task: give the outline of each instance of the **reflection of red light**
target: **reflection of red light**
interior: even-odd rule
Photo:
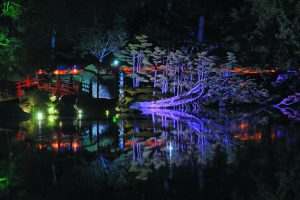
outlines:
[[[40,150],[45,149],[43,148],[47,148],[47,144],[43,144],[39,143],[37,145],[36,143],[36,148]]]
[[[239,139],[242,141],[248,141],[249,139],[249,138],[248,134],[243,134],[241,138]]]
[[[57,151],[59,147],[58,143],[57,142],[53,142],[51,145],[53,149]]]
[[[271,139],[274,140],[276,139],[276,134],[273,132],[271,135]]]
[[[22,131],[18,131],[18,133],[16,135],[17,140],[19,141],[23,141],[25,139],[23,134]]]
[[[262,134],[260,132],[256,132],[254,135],[254,140],[258,141],[262,139]]]
[[[66,142],[61,142],[60,145],[60,147],[65,148],[69,147],[70,143],[65,141]]]
[[[38,75],[45,74],[45,71],[41,69],[40,68],[37,72]]]
[[[241,138],[241,135],[233,135],[233,137],[237,139],[237,138]]]
[[[244,129],[248,127],[248,124],[244,123],[240,124],[239,127],[240,129]]]
[[[79,145],[78,144],[75,140],[72,144],[72,148],[75,152],[76,151]]]
[[[250,136],[246,133],[245,133],[241,135],[233,135],[234,138],[239,140],[242,141],[260,141],[262,138],[262,134],[261,132],[257,132],[252,136]]]

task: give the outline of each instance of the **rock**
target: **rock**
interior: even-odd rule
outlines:
[[[19,106],[19,100],[17,99],[16,99],[8,101],[0,102],[0,119],[11,120],[12,118],[15,122],[16,119],[27,119],[31,117],[31,115],[27,113],[24,112]]]

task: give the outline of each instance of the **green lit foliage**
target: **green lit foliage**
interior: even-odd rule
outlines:
[[[133,41],[126,46],[124,50],[122,50],[115,54],[118,58],[126,64],[121,66],[121,68],[128,67],[132,68],[132,73],[128,76],[132,79],[133,83],[133,88],[125,86],[124,90],[125,90],[127,95],[123,99],[119,99],[119,106],[121,110],[124,107],[128,107],[134,100],[142,98],[143,99],[148,98],[148,99],[152,97],[153,89],[155,88],[144,88],[146,87],[138,88],[141,83],[149,83],[151,80],[151,75],[142,70],[142,68],[152,65],[149,60],[152,53],[152,43],[148,42],[148,37],[145,35],[136,35]]]
[[[14,21],[19,19],[19,16],[20,18],[22,12],[21,7],[20,5],[12,1],[4,1],[2,7],[2,15],[12,18]]]
[[[20,71],[20,69],[17,65],[20,50],[22,46],[21,41],[11,34],[16,30],[18,31],[20,26],[15,22],[19,20],[22,13],[21,6],[18,4],[14,2],[10,1],[4,1],[0,8],[1,8],[1,17],[0,19],[6,17],[10,18],[13,22],[13,25],[9,25],[3,26],[0,27],[0,65],[2,66],[0,70],[2,76],[6,78],[12,76],[10,75],[15,75],[17,74],[15,73]]]
[[[0,28],[0,49],[1,47],[0,55],[2,58],[6,57],[8,61],[13,62],[17,60],[16,55],[17,50],[21,47],[21,42],[17,39],[13,37],[8,37],[9,33],[8,29],[2,28]],[[4,58],[3,62],[5,60]]]
[[[6,199],[9,196],[10,188],[18,186],[21,182],[20,178],[19,178],[17,173],[18,166],[15,160],[14,156],[10,156],[10,157],[4,160],[0,161],[0,198]]]
[[[140,69],[144,67],[151,65],[151,64],[148,59],[151,53],[152,53],[151,49],[152,45],[148,40],[148,37],[145,35],[136,35],[134,40],[133,43],[128,44],[125,48],[125,50],[121,51],[115,55],[119,58],[119,59],[129,64],[120,67],[131,67],[132,69],[132,74],[129,76],[132,78],[134,87],[138,87],[141,81],[142,82],[149,82],[147,81],[149,80],[145,79],[146,73]]]
[[[48,93],[36,90],[31,90],[26,92],[26,96],[22,99],[21,98],[20,106],[24,112],[31,113],[33,113],[38,110],[42,110],[46,112],[44,113],[47,113],[47,103],[49,100],[50,102]]]
[[[55,115],[59,114],[57,108],[56,109],[56,104],[51,102],[52,103],[47,103],[47,108],[48,106],[47,110],[49,115]]]

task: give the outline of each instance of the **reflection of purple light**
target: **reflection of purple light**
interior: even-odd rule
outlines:
[[[134,128],[134,132],[139,133],[139,129],[136,125]]]
[[[282,131],[280,130],[276,130],[277,136],[278,137],[283,137],[284,135]]]
[[[121,150],[124,149],[124,140],[121,136],[119,139],[119,147]]]

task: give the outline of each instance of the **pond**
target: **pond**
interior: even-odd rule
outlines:
[[[42,120],[32,119],[25,121],[13,119],[2,119],[0,123],[0,197],[10,199],[97,199],[104,197],[108,199],[300,199],[298,191],[300,187],[300,123],[289,119],[276,110],[264,108],[251,108],[244,110],[232,109],[205,109],[197,115],[193,115],[177,110],[170,110],[156,109],[142,110],[142,115],[127,117],[122,115],[110,116],[101,120],[87,120],[84,116],[74,119],[60,119],[54,115]]]

